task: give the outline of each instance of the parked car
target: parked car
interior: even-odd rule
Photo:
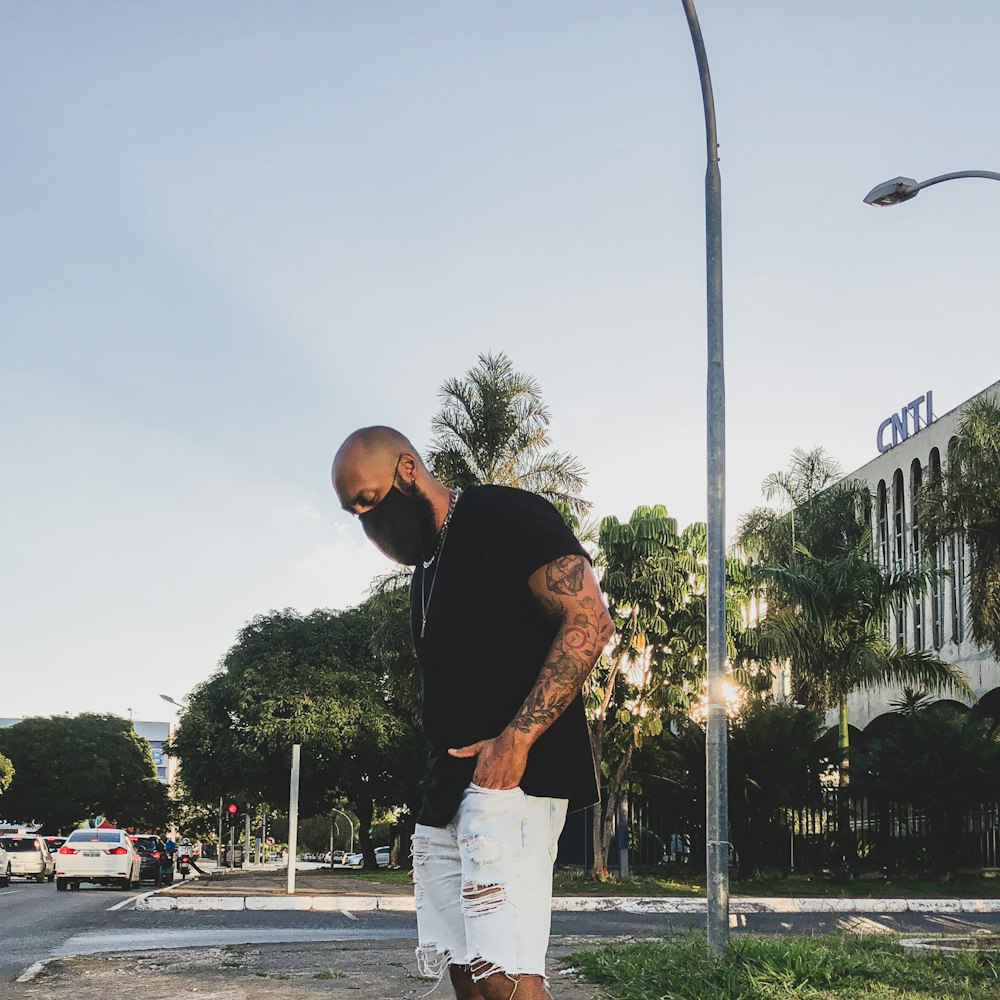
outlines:
[[[83,829],[72,832],[57,853],[56,886],[60,892],[69,888],[78,889],[82,881],[104,885],[115,885],[123,889],[139,887],[141,867],[140,856],[130,838],[124,831],[115,829]]]
[[[10,875],[32,878],[37,882],[52,881],[55,876],[55,864],[47,844],[40,836],[30,835],[6,835],[0,839],[8,855]]]
[[[343,865],[347,863],[347,852],[342,850],[338,850],[333,852],[332,864],[337,865]]]
[[[363,853],[355,853],[347,856],[345,863],[350,866],[358,866],[364,863]]]
[[[65,842],[66,838],[61,836],[45,836],[43,838],[48,847],[50,852],[54,858],[59,848]]]
[[[375,851],[376,861],[380,867],[389,867],[391,850],[389,846],[384,846],[376,849]]]
[[[151,881],[157,886],[172,884],[173,880],[173,862],[167,853],[165,844],[160,838],[153,835],[133,835],[129,837],[140,856],[140,881]]]
[[[0,841],[0,887],[6,887],[10,885],[11,869],[11,864],[6,850],[2,845],[2,841]]]

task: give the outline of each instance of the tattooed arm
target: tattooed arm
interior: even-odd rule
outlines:
[[[581,555],[569,555],[557,559],[535,572],[528,581],[530,589],[545,611],[559,621],[559,629],[533,688],[505,730],[498,737],[449,752],[455,757],[479,756],[473,782],[484,787],[511,788],[518,784],[523,774],[529,749],[574,700],[615,629],[604,603],[596,576],[588,561]]]

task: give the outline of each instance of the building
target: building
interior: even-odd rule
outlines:
[[[869,514],[876,558],[883,567],[916,566],[928,558],[951,575],[936,582],[931,593],[898,608],[889,623],[889,638],[910,649],[931,649],[945,660],[960,666],[978,698],[1000,711],[1000,666],[991,649],[984,649],[971,642],[968,618],[968,554],[962,537],[951,538],[934,553],[924,553],[914,497],[928,476],[939,474],[947,465],[949,450],[956,436],[958,421],[970,400],[939,417],[933,412],[933,395],[929,392],[889,415],[876,431],[877,457],[845,478],[866,483],[872,492],[873,507]],[[902,698],[901,690],[882,688],[868,692],[858,691],[850,695],[848,707],[852,726],[864,729],[872,720],[892,710],[891,703]],[[974,397],[1000,394],[1000,380]],[[830,725],[837,721],[831,714]]]
[[[154,764],[160,781],[169,787],[173,784],[176,771],[176,759],[166,754],[166,748],[173,735],[173,724],[169,722],[134,721],[133,726],[137,734],[149,744]],[[19,718],[0,718],[0,727],[14,726],[23,720]]]

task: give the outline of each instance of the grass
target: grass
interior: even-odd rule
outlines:
[[[890,881],[885,879],[857,878],[847,883],[830,882],[819,876],[774,876],[751,881],[731,880],[730,887],[732,895],[749,896],[799,896],[892,898],[897,897],[924,898],[1000,898],[1000,878],[967,876],[952,879],[912,878],[901,876]],[[705,877],[696,875],[640,874],[624,879],[612,877],[602,881],[592,880],[587,872],[579,868],[556,870],[553,889],[557,894],[582,895],[687,896],[705,896]]]
[[[323,970],[316,973],[311,977],[315,980],[337,980],[346,978],[346,973],[338,970]]]
[[[608,947],[570,956],[567,961],[581,971],[588,980],[604,987],[611,1000],[847,1000],[995,1000],[1000,994],[1000,954],[968,953],[953,956],[911,955],[903,951],[894,937],[826,936],[822,937],[742,938],[734,940],[729,958],[719,963],[709,963],[704,937],[692,936],[660,941]]]

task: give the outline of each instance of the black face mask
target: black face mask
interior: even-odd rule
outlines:
[[[434,510],[428,498],[414,487],[413,495],[404,494],[395,484],[398,462],[393,474],[393,484],[377,505],[370,510],[359,515],[359,519],[368,538],[389,558],[404,565],[415,565],[424,559],[433,549],[436,537]]]

